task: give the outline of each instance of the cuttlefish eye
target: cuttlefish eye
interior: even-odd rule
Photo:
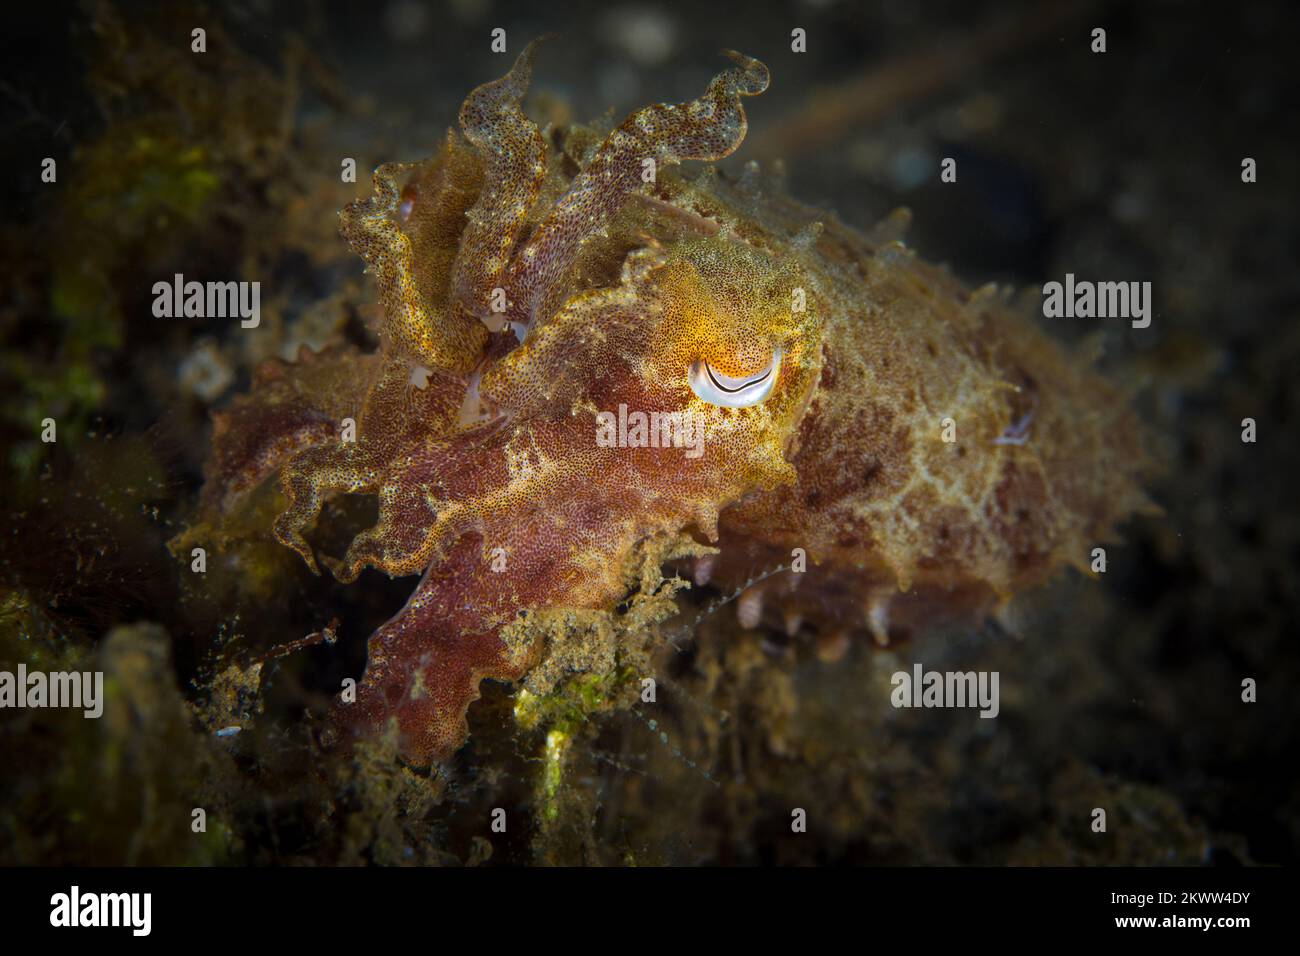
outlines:
[[[695,395],[707,403],[725,407],[742,408],[757,405],[769,396],[778,377],[783,351],[779,345],[774,348],[772,360],[766,368],[753,375],[735,378],[722,374],[711,367],[707,361],[697,360],[691,365],[688,375],[689,384]]]

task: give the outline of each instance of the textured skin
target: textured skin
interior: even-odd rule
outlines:
[[[900,627],[948,613],[982,612],[1086,556],[1125,516],[1146,504],[1139,485],[1147,465],[1138,424],[1116,389],[1063,351],[990,289],[974,293],[901,246],[901,213],[864,236],[783,196],[778,180],[751,165],[737,182],[707,171],[692,181],[667,168],[682,159],[720,159],[738,148],[747,128],[741,100],[767,88],[767,68],[740,54],[696,102],[642,109],[605,136],[586,126],[538,130],[520,109],[535,51],[530,45],[506,77],[472,91],[440,152],[423,163],[377,169],[373,197],[344,209],[341,230],[373,272],[384,312],[378,354],[330,353],[263,369],[252,391],[218,419],[204,502],[228,515],[253,485],[278,471],[287,502],[274,533],[316,569],[307,537],[327,499],[342,492],[378,495],[379,521],[326,566],[345,583],[369,566],[393,575],[424,574],[407,605],[373,635],[357,703],[337,707],[341,726],[366,734],[396,722],[403,754],[418,763],[449,756],[467,737],[466,710],[484,677],[518,679],[535,664],[541,643],[517,640],[526,612],[547,608],[610,608],[625,595],[630,556],[650,536],[687,532],[722,549],[696,572],[731,585],[803,548],[809,571],[773,579],[741,601],[742,623],[753,626],[770,613],[827,631],[864,630],[883,640]],[[705,426],[704,455],[692,459],[680,448],[604,447],[596,441],[598,411],[692,412]],[[724,375],[743,376],[766,368],[777,345],[785,355],[771,396],[749,409],[719,408],[699,400],[687,385],[687,368],[703,359]],[[338,438],[343,417],[357,419],[355,444]],[[941,440],[944,418],[953,419],[957,441]]]

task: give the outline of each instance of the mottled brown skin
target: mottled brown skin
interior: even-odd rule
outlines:
[[[277,472],[287,501],[274,532],[316,569],[307,535],[330,496],[376,494],[380,518],[337,559],[320,559],[341,582],[354,581],[365,567],[423,578],[405,607],[373,635],[356,703],[337,705],[337,726],[365,735],[395,724],[403,754],[416,763],[447,757],[465,740],[467,710],[483,678],[519,679],[535,664],[543,643],[529,637],[527,612],[547,608],[610,608],[625,595],[628,568],[638,545],[655,536],[688,533],[720,547],[711,574],[730,584],[803,548],[809,569],[766,582],[745,604],[832,630],[866,629],[883,638],[899,622],[983,610],[1086,556],[1117,522],[1142,504],[1140,428],[1115,390],[988,290],[974,293],[903,248],[897,217],[866,237],[785,197],[775,179],[750,166],[737,182],[707,171],[691,181],[668,168],[683,159],[719,159],[735,150],[746,133],[742,99],[767,88],[767,68],[739,54],[698,101],[641,110],[608,133],[585,127],[537,129],[520,108],[534,56],[530,45],[507,76],[472,92],[440,152],[426,162],[378,169],[373,196],[344,210],[341,230],[375,275],[383,311],[378,354],[330,353],[263,369],[251,393],[218,418],[204,499],[212,521],[239,509],[249,489]],[[597,439],[597,413],[620,407],[643,411],[688,412],[705,424],[704,455],[691,459],[679,448],[604,447]],[[704,400],[688,385],[688,368],[701,359],[724,376],[751,376],[769,365],[777,348],[783,355],[771,395],[749,408],[724,408]],[[343,419],[356,419],[356,442],[341,441]],[[942,441],[943,419],[954,422],[957,441]]]
[[[733,581],[751,569],[789,560],[792,549],[801,548],[825,570],[760,585],[777,595],[775,624],[804,620],[824,628],[869,629],[880,641],[944,612],[986,610],[1051,577],[1063,563],[1088,573],[1091,549],[1114,538],[1115,523],[1135,511],[1152,509],[1137,480],[1149,467],[1140,425],[1121,392],[1043,334],[1032,320],[1009,308],[995,288],[971,291],[945,272],[919,260],[891,236],[907,217],[877,227],[875,241],[834,223],[802,254],[829,306],[821,375],[789,453],[798,478],[770,493],[751,496],[723,514],[720,559],[712,575]],[[956,441],[943,442],[943,421],[951,418]]]

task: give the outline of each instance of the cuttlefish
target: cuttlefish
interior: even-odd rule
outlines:
[[[202,506],[219,521],[241,509],[253,488],[277,478],[284,500],[273,534],[308,564],[350,584],[367,568],[421,579],[403,608],[369,638],[367,664],[352,701],[337,704],[337,725],[355,735],[395,727],[403,757],[419,764],[448,757],[467,739],[466,712],[484,678],[518,680],[537,664],[544,641],[519,641],[519,621],[548,608],[610,609],[626,596],[628,555],[655,536],[687,535],[709,548],[695,575],[728,588],[773,563],[790,571],[748,590],[738,606],[745,626],[792,619],[829,633],[873,635],[882,641],[943,614],[986,614],[1071,564],[1086,570],[1089,551],[1131,513],[1147,507],[1142,429],[1123,392],[1057,343],[996,287],[973,291],[902,244],[907,215],[899,211],[865,234],[786,196],[778,169],[682,174],[682,161],[717,161],[738,150],[748,127],[743,102],[768,88],[767,66],[738,52],[695,101],[642,108],[615,127],[535,124],[522,109],[537,46],[531,44],[505,76],[471,91],[436,154],[421,162],[379,166],[371,195],[341,211],[341,232],[369,269],[381,304],[377,351],[338,347],[260,366],[250,391],[217,414]],[[376,496],[379,518],[337,557],[318,556],[307,540],[329,498],[347,494]]]

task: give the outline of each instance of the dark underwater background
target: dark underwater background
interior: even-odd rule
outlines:
[[[367,863],[1294,864],[1300,845],[1297,622],[1300,592],[1295,422],[1300,400],[1296,19],[1292,4],[928,2],[598,3],[378,0],[370,3],[39,3],[8,10],[0,57],[0,667],[102,668],[113,690],[101,722],[50,711],[0,712],[0,864]],[[338,342],[374,344],[364,318],[374,293],[336,232],[336,210],[363,193],[371,166],[430,155],[471,88],[504,72],[510,59],[488,51],[494,27],[506,29],[510,51],[548,30],[562,34],[540,52],[529,108],[535,116],[571,122],[697,96],[733,47],[768,63],[772,88],[748,102],[749,139],[721,168],[784,161],[791,194],[864,229],[902,205],[914,214],[907,244],[975,286],[991,280],[1032,290],[1067,273],[1154,285],[1152,328],[1062,319],[1051,330],[1072,343],[1102,331],[1106,372],[1131,387],[1165,470],[1150,492],[1165,513],[1129,521],[1100,582],[1069,573],[1016,606],[1017,624],[940,629],[884,651],[864,643],[830,664],[805,639],[740,631],[725,604],[661,663],[667,707],[653,730],[635,708],[601,707],[576,724],[558,789],[544,782],[544,733],[515,726],[510,687],[492,685],[471,712],[472,741],[446,768],[417,772],[378,752],[336,762],[318,753],[311,728],[341,679],[361,673],[367,634],[400,607],[416,581],[368,573],[351,589],[314,576],[261,526],[246,528],[242,564],[215,560],[200,580],[166,545],[193,520],[214,410],[245,389],[256,362]],[[887,706],[888,674],[921,659],[931,669],[998,669],[1003,702],[996,722],[961,711],[895,711]],[[232,321],[154,319],[151,286],[174,275],[263,281],[263,334],[246,337]],[[269,649],[337,620],[338,642],[259,662]],[[317,544],[338,554],[328,528],[366,523],[365,503],[339,502]],[[525,823],[489,840],[484,821],[493,806],[517,807]],[[705,588],[683,597],[688,618],[726,598]],[[815,833],[791,834],[789,807],[807,807]],[[959,189],[938,182],[938,160],[958,159]],[[340,183],[339,156],[356,157],[360,183]],[[208,29],[208,54],[188,54],[193,27]],[[1105,836],[1088,827],[1095,806],[1112,808]],[[38,439],[46,416],[59,422],[57,444]],[[205,834],[190,829],[194,806],[209,808]],[[790,51],[792,29],[807,30],[807,53]],[[1107,53],[1089,51],[1096,26],[1107,30]],[[1241,182],[1242,158],[1257,160],[1257,182]],[[40,181],[44,158],[57,161],[57,183]],[[1258,682],[1257,703],[1240,700],[1245,678]],[[1257,420],[1256,443],[1239,438],[1246,417]],[[212,733],[232,721],[248,729],[230,738]]]

